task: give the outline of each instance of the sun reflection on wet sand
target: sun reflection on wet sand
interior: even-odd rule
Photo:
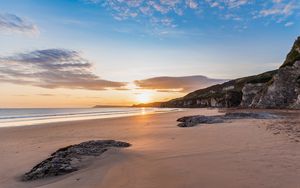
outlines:
[[[144,115],[146,114],[146,111],[144,107],[142,108],[141,109],[141,114]]]

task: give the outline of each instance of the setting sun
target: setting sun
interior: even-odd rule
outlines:
[[[142,94],[138,94],[137,97],[137,102],[142,103],[146,103],[150,102],[151,99],[150,94],[150,93],[140,93]]]

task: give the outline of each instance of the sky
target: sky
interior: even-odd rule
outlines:
[[[189,92],[231,79],[257,74],[278,68],[284,60],[300,30],[300,0],[294,0],[135,0],[0,0],[0,107],[88,107],[96,105],[129,105],[146,102],[164,101],[183,96]]]

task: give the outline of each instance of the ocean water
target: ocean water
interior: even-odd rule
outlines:
[[[25,109],[18,108],[0,109],[0,127],[21,126],[39,124],[46,123],[59,122],[81,120],[96,119],[117,117],[121,117],[137,115],[141,115],[157,113],[163,113],[177,111],[180,109],[168,108],[123,108],[23,108]]]

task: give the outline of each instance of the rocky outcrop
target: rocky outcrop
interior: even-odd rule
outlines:
[[[259,92],[257,94],[252,102],[252,107],[263,108],[283,108],[296,109],[300,109],[300,36],[295,42],[290,53],[288,54],[284,63],[279,69],[277,74],[273,76],[272,80],[268,82],[266,86]]]
[[[300,61],[296,61],[292,66],[286,66],[279,69],[278,74],[273,77],[273,79],[265,89],[260,93],[258,95],[259,100],[254,102],[253,106],[261,108],[287,108],[300,109]]]
[[[171,100],[167,102],[161,103],[161,107],[171,107],[188,108],[211,107],[228,107],[226,108],[234,107],[238,107],[244,100],[243,104],[245,106],[251,103],[251,99],[254,98],[255,92],[250,91],[255,87],[259,89],[264,85],[270,81],[277,72],[277,70],[275,70],[256,75],[237,79],[226,82],[222,84],[215,85],[207,88],[198,90],[191,93],[181,98]],[[243,94],[247,92],[247,96]]]
[[[73,172],[79,170],[82,162],[88,160],[89,157],[98,156],[106,151],[112,147],[129,147],[130,145],[129,143],[111,140],[99,140],[97,141],[89,141],[85,142],[75,145],[68,146],[60,149],[55,152],[47,159],[43,161],[34,167],[27,173],[23,176],[23,180],[26,181],[39,179],[49,177],[62,175]]]
[[[243,100],[241,106],[245,107],[266,108],[279,108],[300,109],[300,37],[298,37],[293,46],[291,50],[287,56],[285,61],[281,67],[279,68],[278,73],[274,75],[272,79],[263,86],[253,86],[245,85],[243,89]]]
[[[257,100],[256,97],[258,93],[262,91],[265,88],[266,84],[264,83],[260,83],[254,84],[248,83],[250,84],[245,84],[245,85],[242,90],[243,95],[242,96],[242,100],[240,106],[243,107],[249,107],[253,106],[253,101],[255,101]]]
[[[283,64],[280,68],[282,68],[288,66],[293,66],[293,65],[296,61],[300,61],[300,35],[295,42],[291,50],[288,54],[286,58],[286,59]]]
[[[197,108],[200,107],[225,107],[262,108],[279,108],[300,109],[300,37],[298,37],[282,66],[277,70],[266,72],[265,73],[253,76],[241,78],[233,80],[206,88],[195,91],[181,98],[175,99],[162,103],[161,107]]]
[[[180,122],[177,126],[182,127],[192,127],[201,124],[210,124],[221,123],[225,122],[229,120],[238,119],[275,119],[280,118],[277,116],[269,113],[263,112],[258,113],[244,112],[241,112],[237,113],[227,113],[223,115],[207,116],[200,115],[192,116],[186,116],[178,119],[177,121]]]

